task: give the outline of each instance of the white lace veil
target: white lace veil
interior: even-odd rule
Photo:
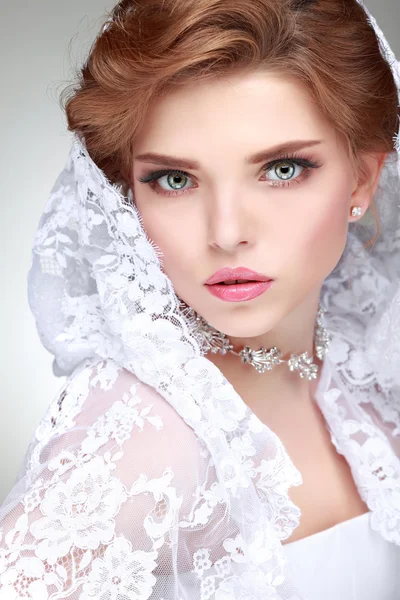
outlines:
[[[277,436],[254,416],[223,375],[203,354],[200,342],[192,333],[191,325],[182,313],[171,282],[161,269],[157,250],[146,236],[132,199],[123,197],[120,188],[111,184],[92,160],[83,143],[75,137],[66,167],[56,182],[42,216],[34,243],[29,282],[29,300],[43,345],[54,355],[53,369],[56,376],[71,375],[85,359],[100,357],[113,360],[159,392],[204,442],[212,456],[219,480],[227,491],[226,502],[231,515],[248,547],[262,547],[271,551],[248,559],[276,590],[277,598],[295,598],[295,592],[281,576],[282,552],[280,541],[290,535],[297,522],[298,510],[287,498],[288,487],[300,484],[301,478]],[[326,310],[326,325],[333,335],[328,360],[340,375],[341,383],[358,404],[372,402],[375,412],[388,426],[400,423],[400,180],[400,162],[395,152],[385,164],[375,199],[383,228],[379,240],[372,249],[365,249],[365,242],[375,235],[375,221],[367,216],[359,223],[351,225],[345,252],[338,266],[325,282],[321,301]],[[240,431],[251,431],[256,455],[270,457],[259,474],[263,484],[256,487],[250,478],[238,487],[231,442]],[[380,39],[382,51],[391,65],[400,89],[399,66],[375,20],[369,17]],[[396,150],[400,153],[400,140],[396,138]]]

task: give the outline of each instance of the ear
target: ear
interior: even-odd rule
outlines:
[[[378,186],[381,173],[383,167],[388,153],[369,153],[363,155],[361,158],[361,166],[356,177],[355,187],[351,196],[351,207],[361,207],[361,214],[364,215],[373,200],[374,195]],[[349,221],[355,221],[360,217],[352,217],[350,212]]]

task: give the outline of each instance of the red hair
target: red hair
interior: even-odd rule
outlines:
[[[113,183],[123,183],[131,168],[133,139],[146,116],[148,108],[162,94],[177,85],[186,85],[231,73],[263,69],[296,78],[305,88],[348,145],[350,157],[357,162],[362,152],[392,152],[398,127],[398,98],[396,85],[390,67],[381,53],[376,35],[363,9],[356,0],[122,0],[113,10],[93,45],[80,74],[78,84],[65,90],[63,94],[69,130],[83,137],[90,155]]]

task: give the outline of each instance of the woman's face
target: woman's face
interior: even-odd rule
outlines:
[[[309,297],[318,294],[323,281],[337,264],[345,246],[352,198],[357,182],[349,159],[333,128],[297,82],[267,73],[251,73],[177,89],[165,96],[152,108],[140,133],[135,140],[132,180],[134,198],[148,235],[163,253],[163,269],[173,283],[177,295],[220,331],[237,338],[258,336],[272,329],[281,320]],[[211,286],[204,284],[214,273],[225,268],[245,267],[273,280],[272,284],[228,285]]]

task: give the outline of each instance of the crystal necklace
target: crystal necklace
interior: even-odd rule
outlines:
[[[205,352],[218,353],[224,355],[230,353],[240,357],[243,363],[247,363],[253,367],[261,374],[272,369],[276,366],[285,363],[292,372],[298,372],[301,378],[311,380],[316,379],[318,372],[318,365],[313,362],[313,357],[306,352],[299,354],[292,353],[288,359],[282,358],[282,354],[277,347],[267,349],[263,347],[258,350],[252,350],[248,345],[238,352],[234,350],[229,338],[223,333],[215,329],[193,310],[184,303],[181,303],[185,314],[189,319],[194,329],[193,334],[201,340]],[[315,355],[322,361],[327,353],[330,341],[330,335],[322,324],[323,316],[325,311],[320,305],[317,313],[314,337]]]

